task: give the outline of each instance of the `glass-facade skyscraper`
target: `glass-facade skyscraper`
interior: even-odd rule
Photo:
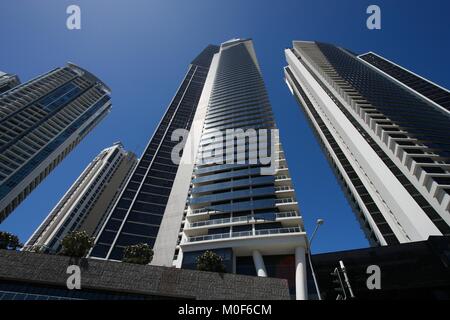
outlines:
[[[274,118],[252,41],[248,39],[233,39],[222,44],[218,53],[214,55],[187,144],[191,152],[184,151],[175,182],[155,245],[155,264],[196,269],[196,258],[208,250],[218,253],[223,259],[227,272],[264,276],[287,278],[292,292],[300,299],[307,298],[305,260],[306,238],[286,160],[277,132]]]
[[[343,48],[326,43],[303,41],[293,41],[293,48],[284,50],[288,65],[285,69],[285,77],[289,88],[302,107],[326,153],[368,238],[373,245],[386,245],[424,240],[433,235],[450,235],[450,113],[448,109],[449,91],[373,53],[358,56]]]
[[[0,222],[6,218],[24,199],[110,110],[110,91],[108,87],[91,73],[73,64],[69,64],[64,67],[58,68],[20,85],[16,86],[0,95]]]
[[[124,248],[129,245],[144,243],[153,246],[158,233],[160,224],[165,211],[178,168],[178,164],[172,162],[171,155],[174,146],[178,144],[178,140],[172,140],[172,133],[178,129],[190,129],[208,72],[212,57],[218,50],[218,46],[210,45],[203,50],[191,63],[182,82],[142,155],[134,171],[109,215],[106,223],[96,239],[94,247],[89,255],[95,258],[117,260],[122,260]]]

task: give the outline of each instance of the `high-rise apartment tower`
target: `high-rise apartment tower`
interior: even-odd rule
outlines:
[[[85,169],[30,238],[25,245],[26,250],[40,250],[51,252],[59,252],[62,239],[69,233],[73,231],[84,231],[90,236],[95,237],[105,221],[107,214],[112,208],[133,169],[137,162],[136,156],[131,152],[125,151],[121,143],[117,143],[112,146],[103,150]]]
[[[107,86],[91,73],[73,64],[69,64],[64,67],[58,68],[20,85],[16,86],[0,95],[0,222],[6,218],[24,199],[110,110],[110,91]]]
[[[109,216],[106,223],[96,239],[95,245],[90,253],[91,257],[102,259],[122,260],[125,246],[143,243],[153,246],[158,233],[162,218],[165,213],[166,207],[178,168],[178,164],[172,161],[172,152],[175,146],[179,144],[178,139],[174,140],[173,133],[178,129],[189,130],[191,126],[208,72],[212,57],[218,50],[217,46],[210,45],[203,50],[191,63],[183,80],[143,153],[138,163]]]
[[[279,140],[272,110],[252,41],[248,39],[233,39],[222,44],[218,53],[214,56],[186,145],[189,149],[185,148],[154,248],[155,252],[154,263],[185,268],[196,268],[197,258],[206,251],[212,251],[221,256],[228,272],[264,276],[288,278],[292,292],[301,300],[307,297],[305,260],[306,238],[284,152]]]
[[[348,197],[368,238],[373,245],[385,245],[425,240],[432,235],[450,235],[450,130],[449,91],[373,53],[358,56],[343,48],[321,42],[293,41],[293,48],[284,50],[288,65],[285,69],[286,82],[304,110]]]

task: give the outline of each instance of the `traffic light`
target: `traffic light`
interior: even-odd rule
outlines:
[[[336,301],[337,300],[345,300],[347,299],[345,291],[344,283],[343,283],[339,268],[335,268],[333,272],[331,273],[333,286],[334,291],[338,292],[337,293]]]
[[[331,274],[332,278],[333,288],[338,294],[335,300],[346,300],[349,298],[355,298],[347,273],[345,266],[343,261],[339,261],[339,266],[335,268]]]

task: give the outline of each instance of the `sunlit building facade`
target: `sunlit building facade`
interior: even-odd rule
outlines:
[[[206,251],[212,251],[221,256],[227,272],[285,278],[289,280],[291,291],[299,299],[307,299],[305,255],[306,237],[286,159],[280,142],[271,107],[253,45],[252,40],[233,39],[222,44],[218,53],[214,56],[186,145],[191,149],[184,151],[155,246],[155,264],[195,269],[197,258]]]
[[[448,109],[449,94],[447,90],[373,53],[358,56],[343,48],[326,43],[303,41],[293,41],[293,48],[285,50],[288,66],[284,69],[287,85],[305,112],[348,198],[369,241],[374,245],[387,245],[426,240],[431,235],[450,235],[450,113]]]
[[[73,231],[85,231],[90,237],[95,237],[106,219],[108,213],[112,208],[137,162],[136,156],[131,152],[127,152],[119,142],[103,150],[85,169],[25,244],[25,250],[55,253],[59,252],[61,248],[61,242],[66,235]]]

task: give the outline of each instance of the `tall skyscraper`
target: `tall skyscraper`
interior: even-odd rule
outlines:
[[[154,244],[167,203],[178,167],[171,159],[172,149],[178,144],[178,140],[173,140],[172,135],[176,129],[190,129],[210,65],[212,57],[218,50],[217,46],[210,45],[203,50],[191,63],[185,76],[173,99],[167,109],[153,136],[150,140],[141,158],[109,216],[105,225],[96,239],[95,245],[90,253],[91,257],[104,259],[121,260],[123,256],[123,251],[126,246],[141,243]]]
[[[20,84],[20,80],[19,79],[16,75],[12,75],[4,73],[5,72],[0,71],[0,94],[5,92],[11,89]]]
[[[105,220],[107,214],[111,209],[137,162],[136,156],[131,152],[125,151],[121,143],[116,143],[111,147],[104,149],[86,168],[30,238],[25,245],[25,250],[31,250],[38,249],[50,252],[59,252],[62,239],[69,233],[76,230],[85,231],[89,235],[95,237]]]
[[[371,244],[385,245],[424,240],[431,235],[450,235],[450,113],[448,107],[448,91],[373,53],[357,56],[345,49],[332,45],[318,42],[294,41],[292,49],[284,50],[288,65],[285,69],[286,81],[292,93],[299,101],[341,182]]]
[[[222,44],[218,53],[214,56],[186,145],[190,147],[189,153],[185,148],[154,248],[154,264],[191,268],[196,268],[196,259],[208,249],[222,256],[227,272],[264,276],[288,278],[292,292],[296,291],[297,299],[307,298],[305,260],[306,238],[285,156],[278,137],[275,122],[261,72],[251,39],[234,39]]]
[[[24,199],[108,112],[111,105],[108,87],[92,74],[72,63],[64,67],[58,68],[18,86],[0,95],[0,222],[6,218]]]

